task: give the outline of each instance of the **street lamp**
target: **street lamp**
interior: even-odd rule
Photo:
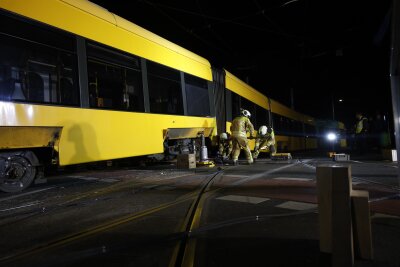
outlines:
[[[332,110],[332,120],[335,120],[335,113],[334,100],[334,96],[333,91],[331,95]]]
[[[331,96],[332,112],[332,120],[335,120],[335,100],[333,92]],[[339,97],[338,102],[342,103],[344,100],[340,98]]]

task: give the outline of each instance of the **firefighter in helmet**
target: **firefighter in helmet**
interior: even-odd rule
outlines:
[[[225,133],[221,133],[219,137],[219,142],[218,157],[223,161],[229,159],[230,156],[232,151],[232,141],[231,137],[229,133],[223,132]]]
[[[255,144],[253,155],[254,160],[256,160],[260,152],[260,150],[268,149],[270,153],[270,156],[272,156],[276,153],[276,149],[275,144],[276,144],[274,131],[272,127],[268,127],[264,125],[262,125],[259,129],[256,139]]]
[[[238,159],[241,149],[243,149],[245,153],[248,164],[252,164],[253,160],[250,148],[248,144],[247,133],[248,131],[250,134],[250,139],[253,135],[254,127],[250,120],[251,115],[248,110],[242,109],[241,111],[241,115],[235,118],[232,122],[231,128],[230,128],[232,136],[232,143],[233,147],[232,152],[232,158],[234,165],[238,165]]]

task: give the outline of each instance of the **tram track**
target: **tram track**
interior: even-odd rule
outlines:
[[[51,241],[40,244],[31,249],[22,250],[9,255],[3,256],[0,260],[0,264],[6,264],[9,262],[20,260],[32,255],[40,253],[49,250],[95,235],[109,230],[113,228],[136,220],[153,214],[172,207],[190,200],[196,200],[199,195],[199,191],[203,190],[204,186],[200,185],[197,189],[178,197],[176,200],[164,203],[151,208],[146,209],[135,213],[126,215],[116,219],[113,219],[103,223],[72,234],[61,237]],[[209,176],[214,178],[214,173]],[[141,184],[147,184],[146,182]]]
[[[111,229],[137,220],[183,203],[187,201],[192,201],[182,227],[169,237],[180,240],[179,246],[174,254],[176,265],[178,266],[177,262],[185,262],[191,259],[192,255],[190,251],[194,252],[195,244],[195,240],[190,240],[190,233],[199,228],[199,224],[201,215],[202,208],[206,199],[202,197],[206,192],[209,196],[224,188],[218,188],[210,190],[210,186],[215,178],[224,171],[219,170],[211,174],[194,190],[179,197],[176,200],[168,202],[131,214],[126,215],[116,219],[108,220],[108,221],[75,233],[58,238],[48,242],[44,242],[36,246],[31,249],[21,250],[11,254],[3,256],[0,260],[0,264],[22,260],[30,256],[45,252],[95,235],[100,234]],[[139,183],[145,185],[150,183]],[[102,192],[111,192],[108,190]]]
[[[222,221],[210,224],[200,225],[202,213],[208,200],[212,199],[214,195],[224,190],[258,179],[267,178],[269,174],[275,173],[300,164],[309,168],[315,166],[298,160],[287,165],[274,168],[264,172],[246,176],[245,178],[239,180],[235,180],[221,187],[212,188],[213,182],[223,175],[225,170],[222,169],[212,173],[208,173],[200,184],[192,191],[178,197],[173,201],[166,202],[140,211],[122,216],[118,218],[111,219],[97,225],[89,227],[84,230],[49,241],[30,249],[18,251],[12,254],[0,258],[0,264],[11,262],[17,262],[25,259],[31,256],[47,252],[60,247],[72,244],[93,236],[99,235],[116,227],[125,225],[177,206],[178,205],[190,201],[186,214],[181,225],[173,232],[164,236],[160,237],[161,241],[170,241],[177,242],[174,248],[168,267],[189,266],[194,266],[197,238],[205,232],[234,225],[267,220],[280,217],[302,215],[308,213],[316,213],[316,208],[301,211],[289,212],[277,214],[262,214],[255,216],[246,216]],[[142,183],[142,185],[150,184],[154,184],[154,180],[150,183]],[[144,188],[142,192],[149,190],[148,188]],[[116,250],[126,248],[110,248]]]
[[[151,181],[146,181],[142,182],[132,181],[119,182],[118,184],[111,184],[104,188],[95,188],[83,193],[78,193],[65,196],[61,199],[59,195],[57,195],[42,201],[35,200],[35,205],[31,204],[33,202],[21,203],[16,206],[9,207],[5,209],[0,210],[0,219],[3,223],[0,221],[0,226],[4,226],[10,224],[26,219],[31,219],[32,217],[62,210],[66,208],[73,207],[75,208],[86,204],[90,202],[97,202],[102,199],[102,196],[113,193],[121,192],[127,190],[127,189],[132,190],[133,194],[150,190],[158,186],[161,186],[173,180],[191,176],[191,174],[185,174],[167,178],[168,179],[163,178]],[[64,184],[54,189],[56,190],[65,187]],[[149,185],[153,186],[149,188],[145,187]],[[4,223],[5,218],[8,222]],[[27,216],[23,218],[19,218],[22,216]],[[77,185],[75,182],[73,186]],[[17,219],[12,220],[13,217]]]

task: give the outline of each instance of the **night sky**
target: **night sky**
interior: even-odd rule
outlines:
[[[361,111],[370,116],[374,116],[376,112],[391,116],[392,112],[389,73],[390,60],[391,12],[391,0],[367,1],[356,0],[352,1],[291,0],[209,1],[196,0],[192,1],[163,1],[157,0],[119,1],[93,0],[93,2],[126,19],[209,60],[213,66],[226,69],[266,95],[289,106],[293,103],[295,109],[306,114],[322,119],[332,119],[333,115],[332,103],[334,103],[335,119],[342,121],[349,127],[353,124],[356,111]]]

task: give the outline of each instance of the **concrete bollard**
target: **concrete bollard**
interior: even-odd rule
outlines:
[[[317,181],[318,208],[319,216],[320,252],[332,253],[332,266],[354,266],[354,245],[359,256],[364,259],[372,259],[372,245],[368,198],[368,192],[364,191],[352,191],[351,170],[350,166],[330,165],[316,167]]]
[[[352,190],[351,193],[353,226],[355,245],[355,249],[356,255],[363,259],[372,260],[373,258],[372,238],[371,227],[370,211],[369,200],[369,195],[368,191]]]

